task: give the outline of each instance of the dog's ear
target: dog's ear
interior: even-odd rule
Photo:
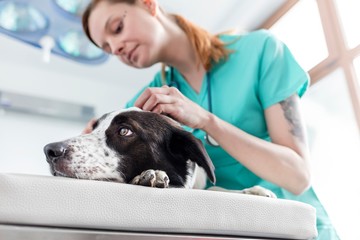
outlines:
[[[215,183],[215,168],[201,141],[193,136],[191,133],[181,129],[175,128],[172,132],[171,139],[170,139],[168,147],[170,151],[177,159],[181,159],[184,161],[190,160],[196,163],[205,170],[209,179],[212,183]]]

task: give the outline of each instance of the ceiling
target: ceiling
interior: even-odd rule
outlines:
[[[175,12],[182,15],[190,20],[214,33],[230,30],[249,31],[259,28],[270,16],[284,4],[287,0],[198,0],[158,0],[163,8],[168,12]],[[111,57],[107,62],[97,65],[88,65],[64,58],[55,55],[51,56],[51,62],[47,64],[42,61],[42,57],[41,50],[30,45],[23,43],[8,36],[0,35],[0,48],[1,50],[0,61],[7,64],[12,62],[19,65],[23,64],[35,68],[41,68],[58,73],[65,73],[95,81],[117,82],[123,80],[126,84],[129,78],[134,80],[131,84],[142,86],[151,79],[139,79],[138,70],[127,67],[122,64],[116,59]],[[140,71],[152,73],[158,69],[158,65],[149,69]],[[126,71],[126,78],[122,77]]]
[[[257,28],[263,24],[270,16],[284,4],[288,0],[210,0],[183,0],[179,1],[173,0],[158,0],[163,8],[168,12],[178,13],[190,20],[214,33],[235,29],[240,30],[252,30]]]

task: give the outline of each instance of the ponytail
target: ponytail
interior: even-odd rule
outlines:
[[[203,66],[206,71],[210,71],[213,64],[220,62],[222,60],[226,60],[231,52],[233,51],[226,49],[226,44],[220,40],[218,35],[214,35],[190,22],[183,17],[176,14],[172,14],[180,28],[183,30],[189,39],[198,56],[200,61],[198,64]],[[161,74],[164,84],[165,82],[165,64],[162,64]]]
[[[192,45],[200,59],[201,63],[208,72],[211,68],[211,65],[218,62],[223,59],[227,59],[228,55],[231,54],[229,50],[225,48],[225,43],[222,42],[217,35],[212,35],[207,31],[195,25],[183,17],[179,15],[173,15],[175,18],[178,24],[184,31],[190,40]]]

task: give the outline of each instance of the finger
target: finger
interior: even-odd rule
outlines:
[[[84,130],[83,128],[83,132],[82,130],[81,134],[87,134],[91,133],[92,129],[93,128],[89,128],[87,125]]]
[[[176,98],[172,96],[168,95],[160,94],[155,94],[151,96],[150,97],[145,103],[143,106],[143,110],[148,111],[153,111],[154,108],[159,104],[172,104],[176,102]]]
[[[92,129],[88,128],[85,128],[82,132],[81,134],[88,134],[92,132]]]
[[[182,114],[180,112],[181,110],[173,104],[159,104],[153,109],[152,113],[153,112],[160,114],[166,115],[180,122],[177,116]]]
[[[93,128],[93,126],[97,120],[97,119],[94,118],[90,120],[85,127],[85,128],[82,132],[82,134],[87,134],[92,132]]]
[[[162,87],[158,87],[154,88],[147,88],[137,99],[133,105],[139,108],[143,109],[143,107],[146,102],[151,96],[151,95],[156,94],[168,94],[170,88]]]

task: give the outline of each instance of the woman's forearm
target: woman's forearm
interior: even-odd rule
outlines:
[[[275,184],[295,194],[299,194],[308,188],[310,180],[309,167],[306,160],[307,156],[301,156],[292,149],[288,147],[269,142],[251,135],[224,121],[209,112],[209,114],[202,129],[210,135],[219,143],[222,148],[243,165],[260,177]]]

